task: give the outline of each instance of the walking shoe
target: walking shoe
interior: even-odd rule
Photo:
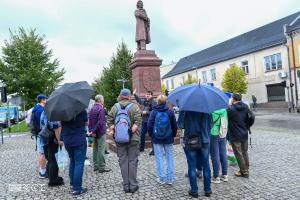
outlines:
[[[39,178],[42,179],[48,178],[47,177],[47,173],[41,174],[43,173],[39,172]]]
[[[160,180],[160,178],[157,178],[156,181],[160,184],[162,185],[166,183],[165,182]]]
[[[220,184],[221,182],[220,177],[215,177],[217,178],[213,178],[211,182],[216,184]]]
[[[130,189],[124,189],[124,192],[127,193],[131,193]]]
[[[172,185],[173,183],[173,181],[168,181],[166,182],[168,185]]]
[[[112,170],[108,168],[103,168],[105,169],[100,169],[99,172],[100,173],[110,172]]]
[[[154,156],[155,154],[153,150],[149,153],[150,156]]]
[[[221,177],[221,181],[226,182],[228,182],[228,175],[224,175]]]
[[[48,185],[50,187],[59,186],[64,185],[64,181],[63,180],[59,180],[55,182],[49,182]]]
[[[205,192],[205,195],[206,197],[210,197],[212,193],[211,191],[209,192]]]
[[[191,196],[194,198],[198,198],[199,197],[198,193],[193,193],[190,189],[188,193],[190,197]]]
[[[249,178],[249,173],[248,172],[244,173],[242,173],[239,171],[238,171],[234,173],[235,176],[240,177]]]
[[[138,191],[139,189],[139,187],[137,185],[135,188],[131,189],[130,190],[131,193],[134,193]]]
[[[110,152],[106,150],[105,149],[105,154],[110,154]]]
[[[75,196],[83,194],[87,192],[88,190],[85,188],[80,189],[82,190],[77,191],[73,191],[72,194],[73,195]]]

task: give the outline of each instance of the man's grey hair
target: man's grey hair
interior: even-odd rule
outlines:
[[[96,95],[95,97],[95,101],[99,103],[103,103],[104,102],[104,98],[103,95]]]

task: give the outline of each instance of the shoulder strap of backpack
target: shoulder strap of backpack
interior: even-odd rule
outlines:
[[[118,111],[121,110],[121,107],[120,103],[116,103],[115,105]]]
[[[219,116],[218,117],[214,122],[213,120],[213,125],[218,121],[221,119],[221,115],[219,114],[215,114]]]
[[[128,114],[128,111],[131,107],[133,104],[134,103],[131,103],[125,106],[125,110]]]

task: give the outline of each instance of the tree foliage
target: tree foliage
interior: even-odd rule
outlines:
[[[41,93],[50,94],[61,82],[65,73],[64,68],[59,68],[59,60],[53,57],[52,49],[48,50],[47,42],[45,42],[45,36],[41,36],[37,34],[35,29],[31,29],[28,31],[21,27],[15,32],[10,31],[10,39],[4,41],[4,45],[2,49],[3,56],[0,60],[0,78],[7,86],[9,93],[17,93],[22,96],[29,106],[32,106],[35,102],[37,94]]]
[[[165,92],[167,89],[167,87],[165,83],[162,83],[161,85],[162,93],[165,94]]]
[[[222,83],[222,87],[224,91],[229,92],[237,92],[243,94],[247,93],[248,83],[246,79],[246,75],[242,68],[235,64],[226,70],[226,71],[223,77]]]
[[[107,108],[111,108],[117,100],[120,90],[122,89],[123,83],[116,80],[121,79],[125,79],[126,81],[124,86],[132,91],[132,74],[130,68],[129,70],[129,65],[131,61],[133,56],[126,44],[123,42],[117,46],[117,53],[112,56],[109,66],[104,68],[100,76],[96,79],[92,85],[95,91],[99,94],[103,95],[105,99],[105,104]]]
[[[197,83],[197,79],[192,76],[192,74],[188,74],[188,76],[187,80],[185,80],[183,84],[185,85],[195,83]]]

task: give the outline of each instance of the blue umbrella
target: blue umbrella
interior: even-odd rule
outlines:
[[[192,84],[188,85],[185,85],[175,89],[176,90],[172,91],[168,97],[168,100],[175,105],[181,110],[186,111],[194,111],[199,112],[210,113],[216,110],[223,108],[227,108],[229,100],[228,96],[222,91],[218,88],[206,85],[200,84]]]

